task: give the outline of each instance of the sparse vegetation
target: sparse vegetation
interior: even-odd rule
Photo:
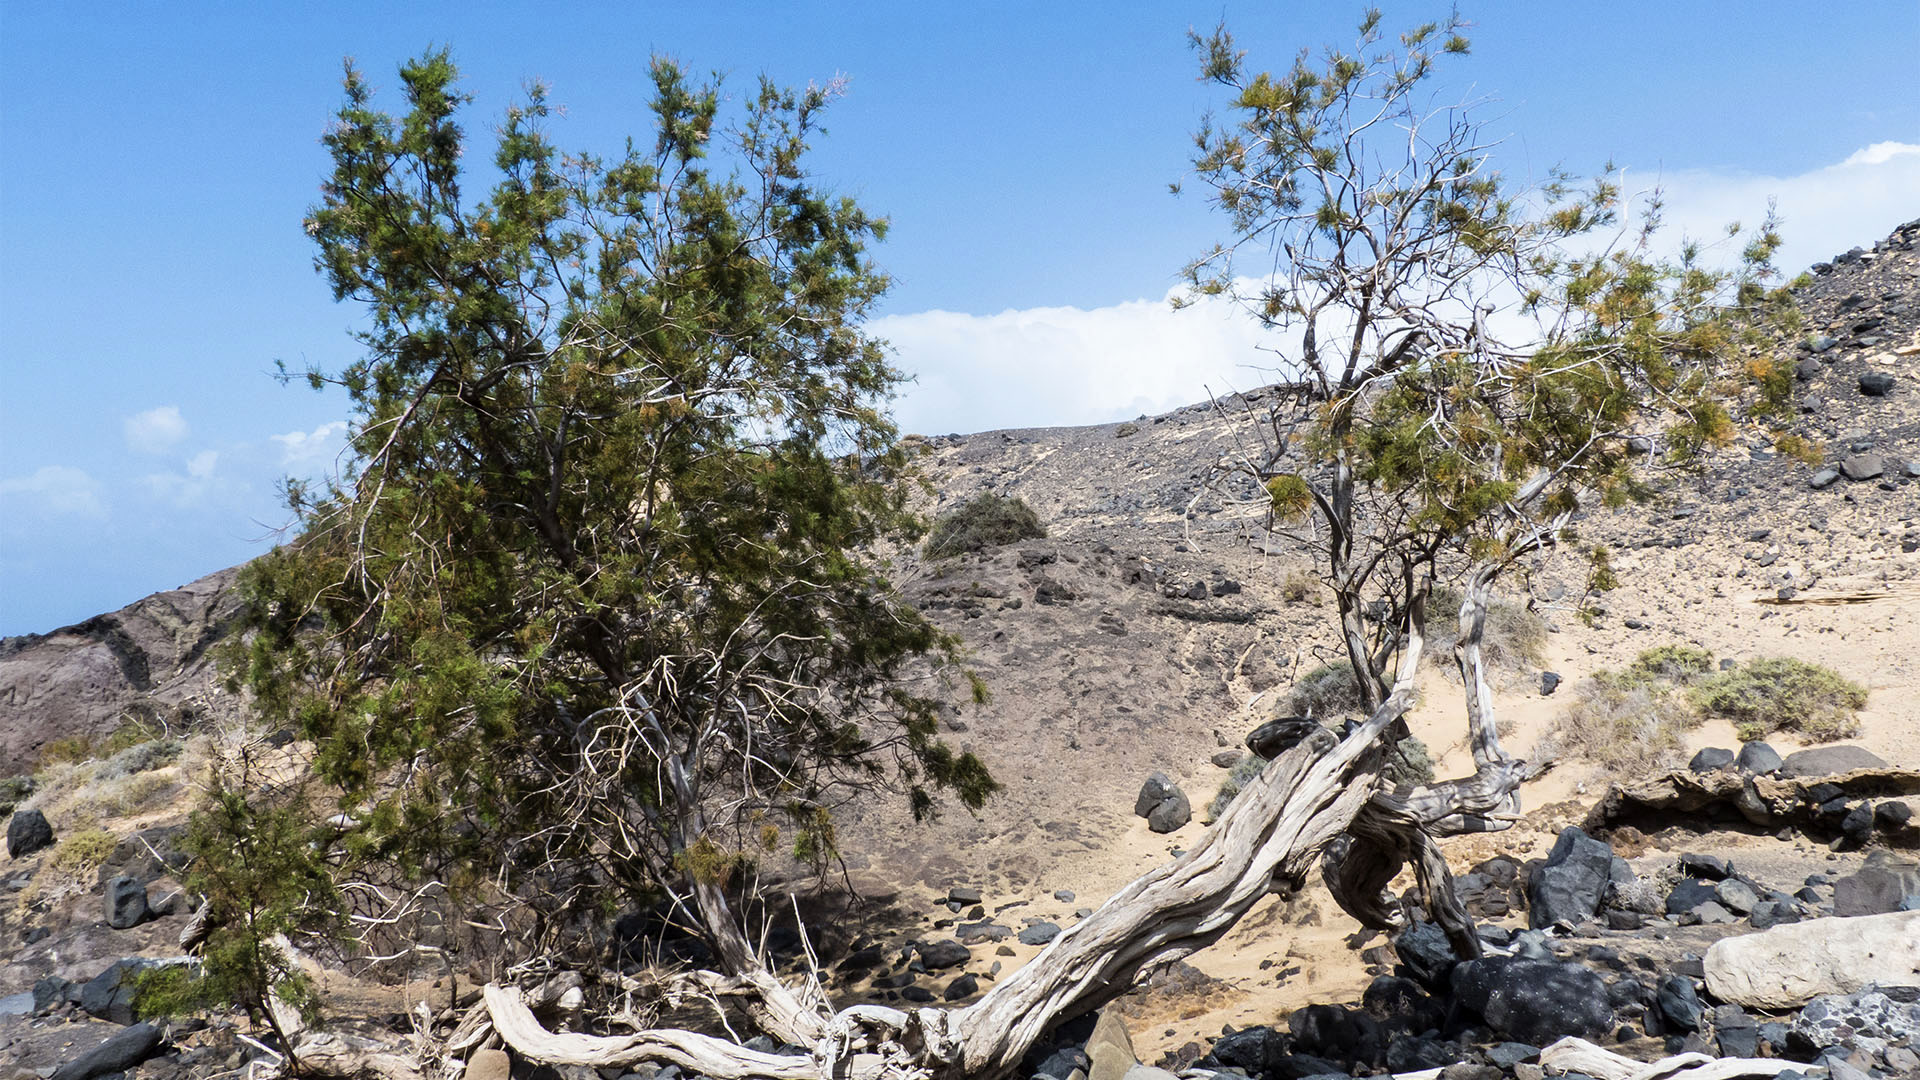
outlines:
[[[1432,783],[1435,777],[1434,761],[1430,750],[1425,743],[1416,737],[1410,735],[1396,742],[1381,775],[1390,788],[1415,787]]]
[[[1488,602],[1486,631],[1481,645],[1484,661],[1491,669],[1514,671],[1538,665],[1544,653],[1547,637],[1547,627],[1544,619],[1524,605],[1496,595]],[[1432,591],[1428,609],[1438,615],[1429,622],[1429,648],[1437,655],[1450,659],[1450,653],[1459,636],[1459,622],[1453,616],[1459,611],[1464,597],[1457,588],[1438,584]]]
[[[1275,715],[1300,715],[1322,720],[1355,714],[1364,708],[1363,696],[1351,665],[1344,663],[1321,665],[1299,679],[1281,702],[1281,708]]]
[[[1686,697],[1668,684],[1602,670],[1576,688],[1574,700],[1558,719],[1546,741],[1553,756],[1571,756],[1592,763],[1611,776],[1627,776],[1664,770],[1679,765],[1684,750],[1685,732],[1698,724],[1700,717]]]
[[[1714,671],[1714,658],[1710,652],[1689,645],[1669,644],[1642,651],[1629,666],[1625,674],[1625,678],[1653,682],[1663,681],[1679,686],[1691,686]]]
[[[1698,685],[1693,697],[1703,711],[1732,720],[1742,740],[1751,740],[1776,731],[1790,731],[1821,742],[1854,736],[1860,731],[1856,712],[1866,704],[1868,690],[1829,668],[1790,657],[1761,658],[1717,674]]]
[[[1310,601],[1318,602],[1322,587],[1322,583],[1315,574],[1306,568],[1296,567],[1286,571],[1281,575],[1279,589],[1282,599],[1287,602],[1294,603]]]
[[[1548,744],[1556,754],[1569,754],[1596,765],[1611,776],[1625,776],[1677,767],[1684,755],[1685,733],[1699,724],[1702,715],[1691,697],[1682,691],[1713,672],[1713,658],[1710,652],[1685,644],[1667,644],[1644,650],[1622,671],[1600,670],[1576,689],[1574,700],[1549,733]]]
[[[68,833],[55,844],[48,864],[51,869],[70,876],[79,877],[92,872],[105,862],[117,844],[115,837],[103,829],[90,828]]]
[[[136,744],[116,753],[102,763],[95,775],[97,780],[110,780],[145,772],[169,765],[179,758],[184,749],[184,743],[176,739],[155,739]]]
[[[984,492],[936,519],[925,545],[926,556],[933,558],[942,558],[1024,540],[1043,538],[1047,535],[1046,529],[1030,506],[1023,499]]]
[[[1223,814],[1235,796],[1261,772],[1269,760],[1250,753],[1234,764],[1213,798],[1208,805],[1205,820],[1210,824]]]

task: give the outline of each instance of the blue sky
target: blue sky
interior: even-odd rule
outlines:
[[[352,357],[353,309],[333,304],[299,224],[328,165],[317,137],[338,103],[340,59],[349,54],[388,88],[398,62],[432,44],[450,45],[475,97],[467,128],[482,135],[529,76],[546,80],[568,113],[551,128],[561,147],[607,151],[644,128],[647,56],[662,51],[745,92],[761,72],[790,84],[847,75],[850,94],[833,108],[815,168],[894,224],[879,259],[897,280],[877,327],[919,379],[897,406],[906,429],[933,432],[1106,420],[1194,400],[1224,383],[1251,384],[1254,334],[1239,322],[1165,308],[1180,265],[1221,235],[1201,198],[1167,194],[1185,168],[1189,132],[1217,97],[1196,81],[1184,33],[1226,17],[1257,64],[1284,67],[1297,47],[1349,42],[1360,6],[1341,3],[857,4],[33,4],[10,0],[0,13],[0,635],[48,630],[256,555],[284,521],[274,481],[327,468],[337,445],[342,402],[271,380],[274,360],[334,367]],[[1583,172],[1615,159],[1636,182],[1665,181],[1678,219],[1702,230],[1727,217],[1758,218],[1769,195],[1781,198],[1793,269],[1920,216],[1920,2],[1764,3],[1466,4],[1475,54],[1444,71],[1448,91],[1497,99],[1483,111],[1509,173],[1533,176],[1555,162]],[[1443,5],[1385,4],[1389,30],[1445,13]]]

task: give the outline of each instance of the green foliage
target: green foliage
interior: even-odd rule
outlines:
[[[35,780],[28,776],[0,777],[0,815],[10,814],[16,806],[25,801],[38,788]]]
[[[1431,752],[1424,742],[1409,734],[1395,743],[1380,776],[1388,788],[1415,787],[1431,784],[1435,778],[1434,762]]]
[[[1047,535],[1046,529],[1030,506],[1017,496],[1003,496],[990,492],[983,492],[937,518],[929,532],[924,553],[930,558],[942,558],[1024,540],[1043,538]]]
[[[892,784],[922,816],[942,789],[974,808],[996,787],[980,761],[937,738],[938,701],[957,683],[956,644],[903,600],[864,552],[883,539],[915,539],[909,455],[884,409],[901,376],[863,324],[887,284],[866,253],[886,224],[816,183],[804,166],[832,87],[790,91],[763,81],[728,115],[719,86],[695,83],[666,59],[652,63],[654,133],[610,158],[562,154],[546,135],[551,112],[544,86],[507,111],[490,154],[493,187],[469,186],[463,93],[448,55],[434,51],[401,67],[404,113],[381,112],[365,77],[349,65],[344,104],[323,139],[334,167],[305,223],[335,296],[360,308],[362,358],[308,380],[342,387],[355,408],[347,474],[327,488],[289,490],[303,532],[244,572],[245,624],[226,660],[271,724],[293,726],[316,745],[315,770],[355,822],[339,846],[351,858],[449,882],[494,882],[510,897],[536,879],[548,890],[542,918],[601,917],[617,897],[655,898],[759,844],[758,823],[844,803],[847,791]],[[221,836],[281,835],[270,810],[233,805]],[[271,959],[253,959],[256,991]]]
[[[1760,658],[1719,673],[1701,683],[1694,691],[1695,701],[1704,712],[1732,720],[1742,740],[1756,739],[1775,731],[1792,731],[1815,741],[1830,741],[1859,734],[1856,712],[1866,704],[1867,690],[1829,668],[1790,657]]]
[[[341,926],[343,902],[335,888],[327,848],[311,823],[300,787],[265,783],[266,777],[244,753],[237,761],[218,763],[210,772],[206,802],[192,815],[183,847],[191,859],[185,888],[205,899],[211,931],[194,972],[158,976],[138,986],[136,1008],[153,1016],[242,1006],[255,1021],[268,1023],[286,1046],[286,1037],[267,1002],[273,997],[293,1007],[309,1024],[318,1020],[319,1000],[316,986],[276,942],[297,933],[330,932]]]
[[[1691,646],[1679,644],[1666,644],[1642,651],[1629,666],[1622,677],[1629,681],[1660,682],[1678,686],[1692,685],[1714,672],[1714,658],[1710,652]]]
[[[1218,820],[1240,791],[1253,781],[1268,763],[1268,759],[1249,753],[1234,764],[1207,807],[1206,819],[1208,823]]]
[[[117,845],[117,841],[111,833],[99,828],[90,828],[71,832],[60,838],[52,849],[49,859],[49,867],[57,872],[75,877],[85,876],[106,862]]]
[[[1267,488],[1270,527],[1287,529],[1325,558],[1322,575],[1335,591],[1352,662],[1375,698],[1405,630],[1420,583],[1468,567],[1489,568],[1478,589],[1515,561],[1551,543],[1579,505],[1643,497],[1646,468],[1689,466],[1736,434],[1735,396],[1745,421],[1785,422],[1792,375],[1772,359],[1770,332],[1794,322],[1790,298],[1765,286],[1779,241],[1772,216],[1751,233],[1730,232],[1729,269],[1714,265],[1696,244],[1666,257],[1659,195],[1632,205],[1611,170],[1585,182],[1553,169],[1540,184],[1518,183],[1493,167],[1490,137],[1469,107],[1434,109],[1429,78],[1470,47],[1458,14],[1388,37],[1370,10],[1351,46],[1299,52],[1288,67],[1266,70],[1251,63],[1225,27],[1191,37],[1202,77],[1223,91],[1222,110],[1195,133],[1194,173],[1225,220],[1227,238],[1186,266],[1187,299],[1227,296],[1276,334],[1297,392],[1274,395],[1247,452],[1219,467]],[[1653,432],[1654,452],[1630,452],[1629,439]],[[1599,557],[1595,584],[1612,577]]]
[[[1363,711],[1365,702],[1352,667],[1344,663],[1321,665],[1301,676],[1283,699],[1279,715],[1301,715],[1325,722]]]

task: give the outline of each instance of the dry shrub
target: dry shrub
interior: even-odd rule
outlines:
[[[1518,671],[1537,667],[1543,657],[1548,634],[1546,621],[1523,604],[1496,595],[1490,598],[1481,649],[1484,662],[1492,669]],[[1453,586],[1441,585],[1433,588],[1427,607],[1428,652],[1436,656],[1451,652],[1459,636],[1458,612],[1464,599],[1463,594]]]
[[[1701,717],[1685,696],[1661,682],[1603,671],[1580,684],[1571,703],[1548,733],[1544,750],[1551,756],[1572,756],[1592,763],[1616,778],[1642,776],[1676,767],[1684,758],[1685,732],[1699,723]]]
[[[1301,676],[1285,696],[1279,700],[1274,716],[1301,715],[1324,721],[1356,713],[1364,707],[1358,682],[1350,664],[1343,661],[1318,667]]]
[[[1857,735],[1860,730],[1856,712],[1866,704],[1868,690],[1828,668],[1789,657],[1760,658],[1714,675],[1696,688],[1693,695],[1701,710],[1733,721],[1742,741],[1759,738],[1774,731],[1793,731],[1819,743]]]
[[[1279,582],[1279,593],[1284,602],[1295,603],[1311,601],[1317,605],[1320,601],[1323,585],[1317,575],[1306,569],[1297,567],[1282,571]]]
[[[77,878],[90,874],[106,861],[117,845],[115,837],[103,829],[91,828],[69,833],[54,845],[48,864],[49,868],[60,873]]]

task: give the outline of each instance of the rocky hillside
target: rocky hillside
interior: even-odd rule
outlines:
[[[1715,456],[1703,472],[1666,476],[1653,502],[1579,520],[1580,541],[1609,547],[1620,587],[1588,597],[1584,557],[1569,549],[1544,556],[1504,599],[1540,633],[1536,648],[1511,650],[1497,702],[1510,743],[1523,755],[1545,736],[1586,677],[1659,645],[1693,645],[1727,661],[1786,655],[1826,665],[1869,689],[1856,756],[1805,756],[1791,732],[1735,757],[1732,726],[1709,721],[1674,751],[1705,771],[1595,809],[1610,777],[1569,759],[1523,792],[1528,814],[1513,830],[1448,843],[1463,900],[1484,921],[1489,959],[1452,974],[1443,941],[1358,934],[1321,889],[1258,909],[1225,939],[1064,1036],[1033,1072],[1060,1080],[1123,1080],[1136,1058],[1203,1080],[1349,1075],[1455,1066],[1454,1077],[1540,1077],[1549,1040],[1574,1033],[1647,1061],[1670,1052],[1797,1057],[1807,1075],[1920,1075],[1920,998],[1859,983],[1920,934],[1895,908],[1920,903],[1912,812],[1920,808],[1920,359],[1920,221],[1820,267],[1797,293],[1807,320],[1805,338],[1778,345],[1797,378],[1797,433],[1823,447],[1824,462],[1808,466],[1758,437]],[[1249,731],[1305,673],[1339,656],[1332,612],[1302,555],[1264,536],[1257,507],[1201,488],[1274,388],[1122,423],[923,438],[933,517],[983,492],[1020,497],[1038,512],[1048,536],[947,558],[892,551],[895,579],[912,601],[962,638],[993,699],[948,716],[949,736],[981,754],[1005,788],[977,817],[956,811],[920,828],[880,801],[849,807],[842,835],[851,892],[818,931],[837,997],[891,1002],[969,999],[1147,868],[1192,844]],[[116,958],[164,958],[186,918],[171,855],[184,767],[102,764],[60,774],[22,806],[47,818],[23,828],[0,921],[0,1055],[39,1068],[87,1050],[126,1016]],[[52,738],[107,735],[130,715],[170,716],[213,700],[207,653],[231,614],[231,570],[76,626],[0,644],[0,771],[25,772]],[[1445,776],[1468,772],[1458,685],[1435,663],[1411,722]],[[141,1076],[237,1069],[251,1053],[217,1031],[156,1033]],[[1882,918],[1880,963],[1835,964],[1834,915]],[[1769,989],[1770,972],[1820,969],[1819,989],[1789,1003]],[[58,843],[85,831],[100,849],[77,877]],[[1771,961],[1716,943],[1782,930]],[[371,1018],[406,1009],[366,988],[347,988]],[[105,796],[142,776],[156,777],[143,803]],[[1603,1077],[1607,1061],[1562,1059],[1559,1067]],[[1865,924],[1846,924],[1841,940],[1867,941]]]
[[[163,724],[182,731],[213,702],[215,678],[208,650],[223,636],[237,605],[230,591],[237,571],[231,567],[170,591],[156,593],[119,610],[45,633],[0,639],[0,778],[30,772],[48,743],[58,739],[103,739],[130,720]]]

